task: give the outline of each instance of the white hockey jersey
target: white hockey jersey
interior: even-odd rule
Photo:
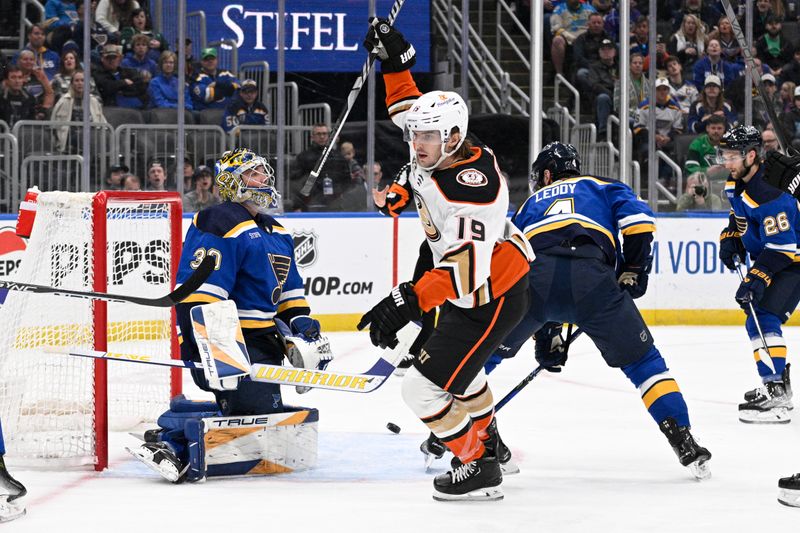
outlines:
[[[424,274],[414,287],[421,307],[425,312],[449,300],[458,307],[478,307],[502,295],[527,273],[534,254],[526,238],[507,218],[509,203],[508,187],[498,168],[494,154],[487,147],[477,146],[471,149],[473,156],[442,170],[425,170],[417,166],[414,156],[406,182],[396,182],[391,187],[386,199],[393,205],[386,211],[395,216],[412,200],[415,204],[433,256],[434,268]],[[406,113],[420,94],[408,71],[384,74],[387,90],[387,104],[392,120],[402,129]]]

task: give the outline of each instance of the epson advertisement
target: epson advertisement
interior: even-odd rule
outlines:
[[[285,58],[287,71],[306,72],[359,72],[368,56],[362,44],[368,27],[368,0],[306,0],[286,2],[285,25]],[[237,43],[239,64],[255,61],[267,61],[272,71],[277,68],[278,0],[241,0],[235,3],[228,0],[187,0],[187,13],[205,11],[208,42],[231,39]],[[395,25],[414,46],[417,52],[416,72],[430,71],[430,5],[428,0],[408,0],[398,15]],[[376,0],[376,12],[379,17],[387,17],[393,3],[389,0]]]

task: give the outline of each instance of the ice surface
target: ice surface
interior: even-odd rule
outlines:
[[[499,428],[523,472],[503,481],[504,502],[440,503],[431,499],[431,478],[449,465],[449,455],[433,464],[435,470],[426,474],[418,447],[428,432],[400,400],[400,379],[393,377],[381,390],[367,395],[322,391],[296,396],[293,386],[284,388],[286,402],[320,408],[319,466],[314,471],[262,478],[211,480],[203,484],[170,485],[123,451],[138,442],[125,433],[114,434],[111,441],[111,467],[103,473],[84,471],[50,472],[23,470],[8,461],[12,473],[28,486],[28,516],[3,526],[3,531],[107,531],[112,533],[162,531],[287,532],[291,531],[423,533],[428,531],[489,532],[686,532],[800,531],[800,510],[777,504],[777,479],[800,470],[800,419],[784,426],[745,425],[738,421],[736,407],[743,393],[759,384],[744,327],[653,327],[656,341],[686,397],[696,438],[713,452],[711,480],[695,482],[678,460],[641,403],[638,393],[619,370],[608,368],[590,341],[582,335],[571,348],[569,361],[562,375],[542,373],[498,414]],[[364,371],[379,353],[370,347],[366,333],[334,333],[330,335],[337,358],[330,368]],[[497,401],[535,366],[529,344],[516,359],[505,362],[489,379]],[[800,384],[800,329],[788,328],[789,360],[797,363],[796,381]],[[385,427],[390,420],[402,428],[400,435],[391,434]]]

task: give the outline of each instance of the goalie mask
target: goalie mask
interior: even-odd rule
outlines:
[[[433,91],[423,95],[416,100],[405,118],[404,135],[404,140],[409,143],[412,149],[415,141],[421,143],[441,143],[441,155],[433,165],[422,166],[417,157],[417,162],[422,170],[432,170],[457,151],[466,137],[468,125],[468,109],[461,96],[454,92],[446,91]],[[446,145],[455,131],[459,131],[460,137],[459,141],[451,151],[446,151]]]
[[[255,206],[259,212],[264,213],[270,209],[278,207],[278,202],[280,195],[275,187],[275,177],[273,168],[268,164],[265,158],[257,155],[249,149],[239,148],[234,150],[225,152],[215,165],[215,181],[219,188],[220,196],[223,200],[239,203],[250,202]]]

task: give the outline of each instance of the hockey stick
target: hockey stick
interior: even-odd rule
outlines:
[[[756,84],[759,95],[765,107],[782,151],[788,155],[791,155],[788,150],[794,151],[788,142],[786,135],[773,107],[767,98],[761,77],[761,71],[757,67],[755,63],[751,48],[749,47],[734,10],[729,0],[721,0],[727,16],[731,24],[735,36],[740,45],[741,50],[746,62],[750,68],[752,77]]]
[[[394,348],[386,348],[376,363],[363,373],[351,373],[312,369],[307,369],[257,363],[252,365],[250,377],[253,381],[283,385],[290,385],[358,393],[370,393],[378,389],[393,372],[400,358],[407,353],[417,336],[420,328],[411,322],[397,333],[398,343]],[[202,364],[194,361],[170,360],[154,360],[150,355],[128,354],[71,348],[66,349],[56,348],[45,348],[47,352],[83,357],[180,368],[194,370],[203,369]]]
[[[749,308],[758,332],[763,348],[767,355],[771,357],[770,351],[767,344],[758,319],[751,298],[748,301]],[[736,267],[736,271],[740,279],[740,282],[744,283],[744,277],[741,272],[740,267],[742,264],[740,257],[737,255],[733,255],[733,260]]]
[[[495,404],[495,413],[501,409],[504,406],[533,380],[545,367],[539,365],[508,393],[500,401]],[[570,345],[583,331],[579,329],[573,333],[572,332],[573,325],[569,323],[564,349],[566,356]]]
[[[184,300],[203,284],[215,268],[215,258],[209,255],[205,258],[187,281],[165,296],[154,298],[150,298],[85,291],[72,290],[25,283],[0,280],[0,289],[39,294],[48,294],[85,299],[100,300],[121,303],[132,303],[140,305],[155,307],[171,307]]]
[[[362,68],[361,73],[355,82],[348,96],[346,104],[337,120],[333,133],[329,138],[328,142],[300,192],[303,197],[309,197],[314,186],[322,170],[345,123],[364,84],[377,56],[377,51],[375,49],[369,53],[367,60]],[[393,24],[403,5],[406,0],[395,0],[388,16],[389,25]]]

